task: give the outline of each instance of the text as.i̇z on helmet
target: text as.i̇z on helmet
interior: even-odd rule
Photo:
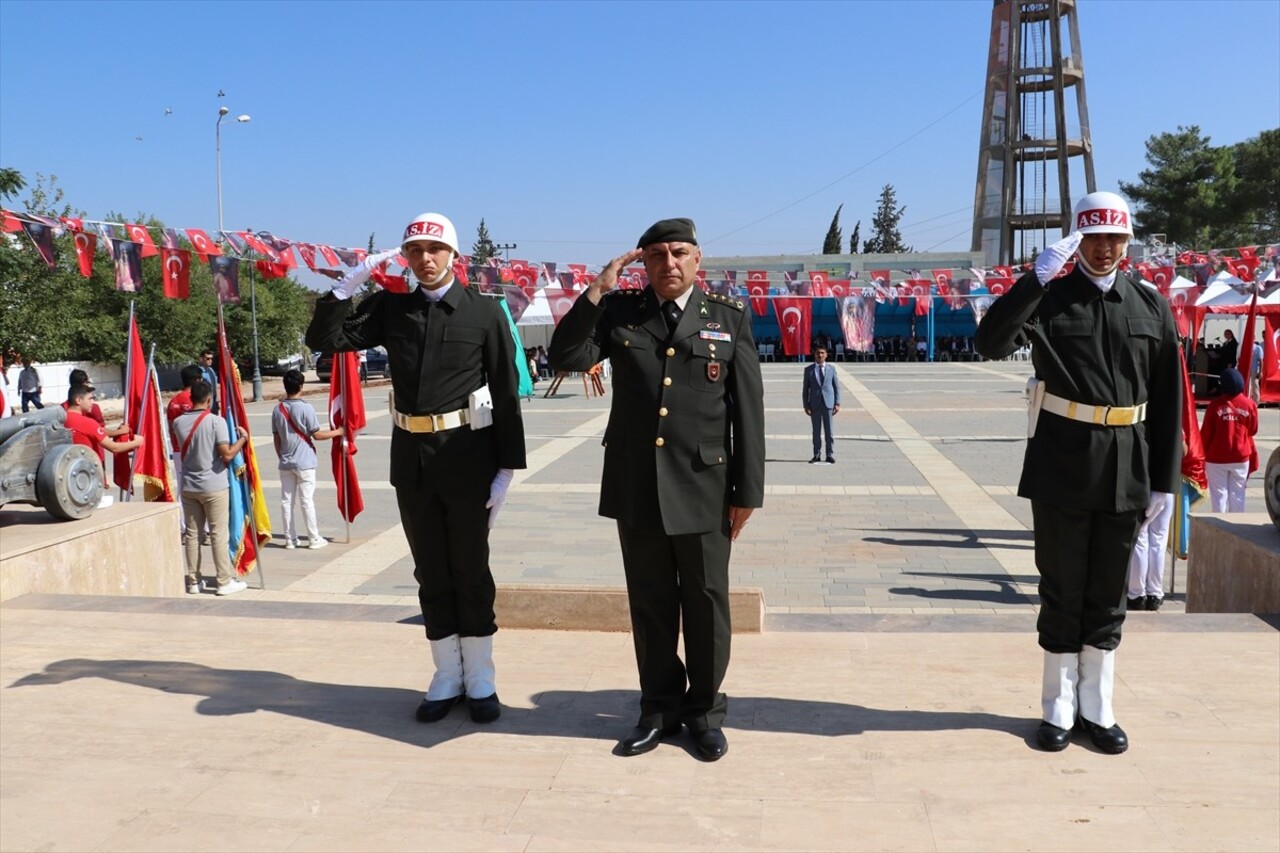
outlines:
[[[1128,213],[1122,210],[1106,208],[1108,209],[1095,209],[1080,211],[1076,217],[1076,229],[1081,229],[1086,227],[1103,225],[1124,228],[1129,228],[1129,220]]]

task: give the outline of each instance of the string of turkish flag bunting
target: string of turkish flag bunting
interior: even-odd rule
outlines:
[[[220,302],[239,303],[239,263],[251,262],[262,279],[282,278],[298,266],[294,250],[309,269],[355,267],[367,257],[368,251],[279,238],[267,231],[210,231],[194,228],[151,228],[144,225],[41,216],[2,210],[4,233],[25,232],[51,269],[56,265],[53,238],[66,231],[73,233],[80,273],[90,278],[94,255],[99,246],[115,261],[116,288],[131,293],[142,288],[141,258],[160,255],[164,292],[170,298],[188,299],[191,253],[209,265]],[[842,275],[828,271],[699,270],[698,283],[702,289],[731,297],[749,299],[754,313],[765,315],[769,300],[860,297],[882,304],[896,300],[901,307],[914,303],[916,313],[924,316],[935,298],[952,310],[962,309],[978,296],[996,297],[1004,293],[1030,264],[1014,267],[917,270],[879,269]],[[556,324],[577,294],[592,282],[597,273],[584,264],[490,259],[486,264],[472,264],[469,256],[459,256],[453,270],[461,283],[504,296],[517,323],[538,291],[544,291]],[[1280,257],[1280,244],[1182,252],[1153,262],[1121,263],[1121,269],[1132,269],[1168,296],[1179,266],[1190,268],[1200,291],[1221,266],[1243,282],[1252,282],[1264,258],[1275,264]],[[406,292],[407,280],[384,264],[371,275],[374,282],[391,291]],[[643,267],[628,267],[619,277],[620,288],[643,288],[648,283]],[[400,256],[395,261],[404,269],[408,263]]]

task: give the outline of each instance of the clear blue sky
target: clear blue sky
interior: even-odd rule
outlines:
[[[57,175],[70,203],[92,218],[150,213],[177,227],[217,227],[214,128],[218,106],[253,115],[250,125],[222,125],[225,227],[265,229],[284,237],[341,246],[394,245],[408,219],[427,209],[453,217],[466,251],[483,216],[495,241],[519,244],[512,257],[596,264],[630,247],[647,224],[665,216],[693,216],[708,255],[815,253],[838,203],[846,236],[859,218],[866,236],[880,187],[891,182],[907,209],[902,231],[917,250],[968,249],[991,3],[987,0],[814,3],[551,3],[227,3],[31,2],[0,0],[0,166]],[[1218,144],[1237,142],[1280,124],[1280,0],[1078,0],[1099,188],[1138,178],[1148,136],[1196,124]]]

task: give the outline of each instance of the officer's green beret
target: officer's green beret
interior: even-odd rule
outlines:
[[[681,242],[697,245],[696,230],[693,220],[686,218],[672,218],[662,220],[649,227],[642,235],[637,244],[637,248],[644,248],[649,245],[658,243]]]

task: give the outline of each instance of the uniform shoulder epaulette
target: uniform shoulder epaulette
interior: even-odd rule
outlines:
[[[745,310],[745,306],[743,302],[715,293],[707,293],[706,297],[710,300],[732,307],[739,311]]]
[[[638,296],[643,295],[645,291],[643,289],[629,288],[615,288],[606,294],[607,296],[620,295]]]

